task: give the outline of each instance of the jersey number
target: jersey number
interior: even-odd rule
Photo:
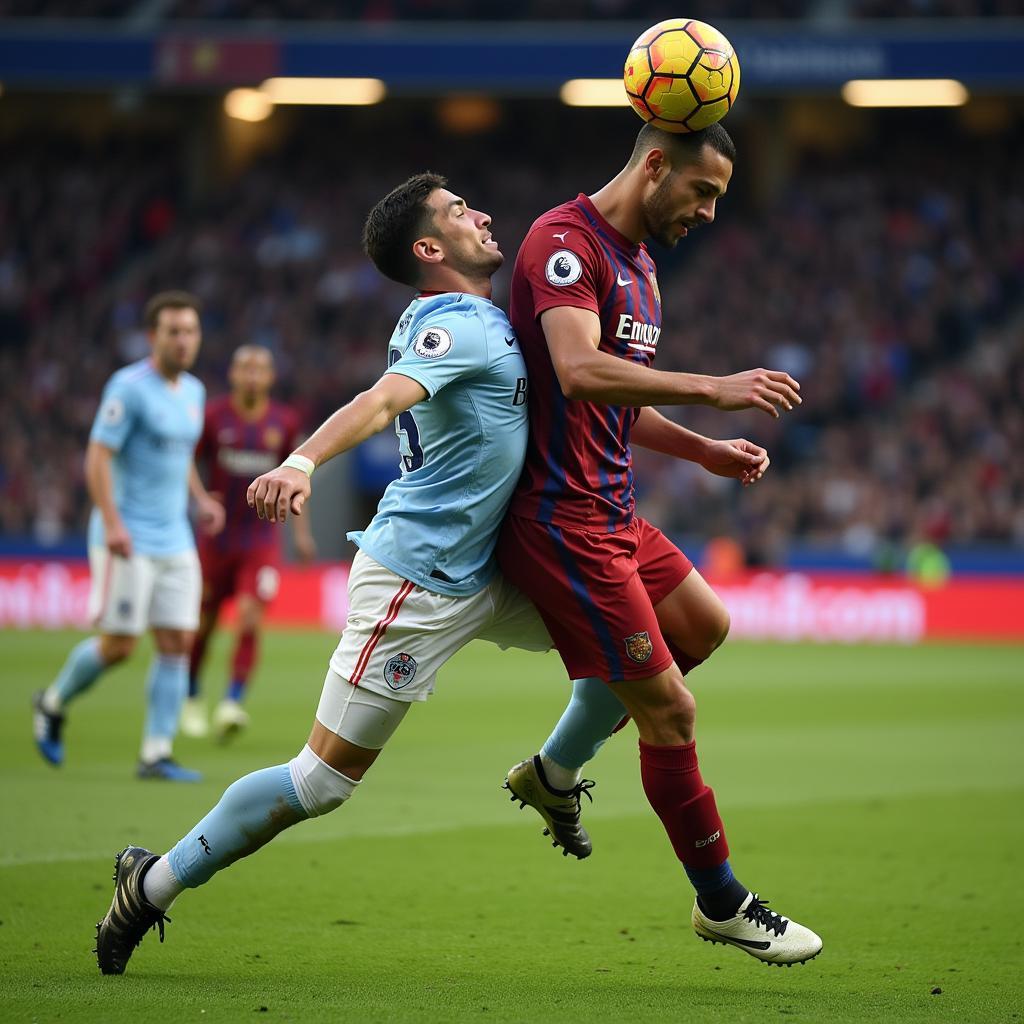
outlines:
[[[424,461],[423,452],[419,442],[419,430],[411,410],[406,410],[397,417],[395,423],[396,434],[399,440],[402,463],[406,472],[411,472],[421,467]],[[401,357],[401,352],[392,348],[389,357],[389,365],[394,365]]]

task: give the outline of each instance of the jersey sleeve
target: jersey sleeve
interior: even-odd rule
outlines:
[[[104,389],[99,407],[90,434],[90,441],[95,441],[114,451],[120,451],[131,432],[138,410],[138,397],[134,388],[122,379],[114,377],[108,382]]]
[[[425,316],[417,327],[400,359],[387,369],[386,373],[396,373],[410,378],[421,384],[431,398],[444,387],[457,380],[475,376],[487,368],[489,358],[485,326],[476,311],[465,315]]]
[[[565,306],[589,309],[600,316],[601,279],[606,262],[594,238],[573,222],[562,224],[553,222],[531,232],[519,254],[519,268],[528,280],[534,319],[548,309]]]

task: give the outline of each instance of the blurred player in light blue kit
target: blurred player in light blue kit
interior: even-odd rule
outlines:
[[[138,776],[173,781],[196,781],[200,774],[180,767],[171,756],[181,706],[186,693],[188,656],[198,620],[201,580],[193,533],[188,517],[189,493],[195,499],[203,527],[214,533],[223,527],[223,507],[206,492],[193,466],[193,452],[202,428],[205,389],[199,380],[187,372],[197,358],[201,337],[197,300],[184,292],[163,292],[148,301],[144,316],[152,351],[151,357],[118,370],[106,384],[90,437],[86,458],[86,483],[95,506],[90,520],[88,542],[91,575],[90,614],[99,632],[73,648],[53,684],[33,697],[36,746],[47,761],[59,766],[65,758],[62,735],[67,705],[91,687],[104,671],[129,657],[144,630],[152,628],[156,651],[147,676],[147,708]]]

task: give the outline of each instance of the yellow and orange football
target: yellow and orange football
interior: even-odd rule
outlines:
[[[656,24],[640,35],[631,48],[624,67],[624,84],[630,103],[643,120],[668,131],[682,133],[703,129],[724,117],[736,100],[740,82],[740,67],[733,48],[726,37],[711,25],[691,19],[669,19]]]

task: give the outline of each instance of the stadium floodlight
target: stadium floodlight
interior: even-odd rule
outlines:
[[[260,122],[269,117],[273,110],[273,102],[265,93],[258,89],[246,88],[237,88],[226,94],[224,101],[224,108],[227,115],[236,119],[249,122]]]
[[[263,82],[260,89],[274,105],[371,105],[381,102],[387,93],[385,83],[379,79],[371,78],[285,78],[270,78]]]
[[[570,106],[593,107],[628,106],[629,102],[621,78],[614,79],[573,79],[564,83],[560,91],[560,97],[563,103]]]
[[[966,103],[969,98],[968,90],[961,82],[951,79],[865,79],[848,81],[842,88],[842,97],[848,105],[860,107],[937,107],[960,106]]]

